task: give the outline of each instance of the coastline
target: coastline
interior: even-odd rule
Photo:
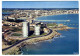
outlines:
[[[73,14],[80,14],[78,13],[67,13],[63,14],[58,14],[52,15],[40,16],[35,18],[35,20],[41,17],[52,16],[62,15]]]
[[[55,34],[53,33],[53,34],[49,35],[49,37],[46,36],[45,37],[39,37],[39,38],[31,38],[31,39],[26,40],[19,44],[16,47],[10,48],[10,49],[3,51],[4,53],[7,53],[8,52],[9,53],[9,52],[12,52],[10,50],[16,49],[18,52],[17,54],[21,54],[21,52],[20,52],[21,50],[20,50],[21,47],[25,46],[25,45],[33,44],[33,43],[40,42],[45,40],[48,40],[54,38],[55,35],[60,35],[60,33],[56,32],[56,30],[53,30],[55,32]],[[70,27],[68,29],[74,29],[74,28],[70,28]],[[48,16],[53,16],[53,15],[48,15]],[[57,29],[57,30],[60,30],[60,29]],[[63,15],[62,13],[61,15]],[[16,51],[15,50],[13,52]],[[64,29],[61,29],[64,30]],[[24,44],[24,43],[26,43]],[[59,14],[58,14],[59,15]],[[42,16],[41,17],[42,17]],[[66,28],[67,29],[67,28]],[[54,35],[53,34],[54,34]],[[15,53],[16,54],[16,53]]]
[[[13,47],[6,50],[2,51],[4,55],[6,53],[10,55],[10,54],[14,53],[12,54],[21,54],[21,48],[26,45],[33,44],[37,42],[37,43],[43,41],[48,40],[54,38],[54,36],[58,35],[62,35],[55,30],[65,30],[63,29],[52,29],[52,33],[50,35],[41,37],[28,39],[29,40],[25,40],[15,46],[13,44]],[[73,29],[75,28],[67,27],[69,28],[65,28],[68,29]],[[13,52],[16,51],[18,52]],[[16,49],[16,50],[15,51],[15,49]],[[13,50],[13,51],[12,52],[12,50]]]

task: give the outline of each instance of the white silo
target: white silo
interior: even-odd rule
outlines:
[[[40,25],[35,25],[35,35],[40,35]]]
[[[29,31],[30,25],[29,27],[29,22],[25,21],[24,20],[22,29],[23,35],[23,37],[28,37],[29,35]]]

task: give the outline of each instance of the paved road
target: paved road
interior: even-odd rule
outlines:
[[[2,49],[2,51],[4,51],[13,47],[18,45],[20,43],[26,40],[31,39],[31,38],[27,38],[22,40],[21,40],[18,42],[7,48]],[[52,31],[53,30],[49,29],[49,33],[46,35],[42,36],[32,37],[32,38],[43,37],[48,35],[52,33]]]

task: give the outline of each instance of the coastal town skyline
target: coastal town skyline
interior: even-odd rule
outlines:
[[[79,8],[78,3],[78,1],[59,1],[57,2],[58,1],[51,2],[53,1],[22,1],[24,2],[18,1],[3,1],[2,4],[2,8]],[[13,4],[14,4],[14,5],[13,6]],[[45,5],[44,6],[44,4],[45,4]]]

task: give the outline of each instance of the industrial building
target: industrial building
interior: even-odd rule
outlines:
[[[23,35],[23,37],[28,37],[29,35],[30,25],[29,27],[29,22],[25,21],[24,20],[22,29]]]

